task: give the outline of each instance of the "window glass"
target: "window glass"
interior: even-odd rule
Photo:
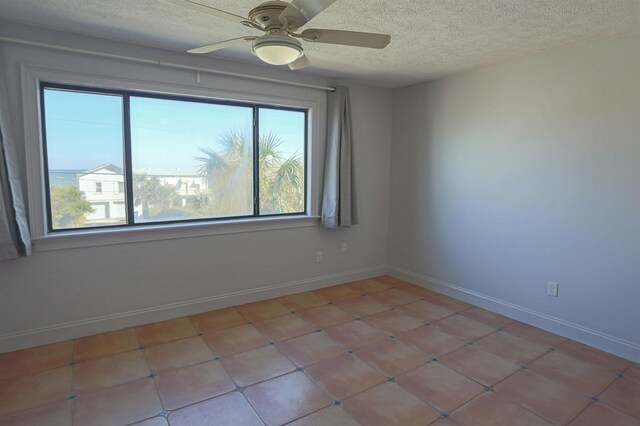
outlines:
[[[253,215],[253,108],[245,107],[138,97],[131,97],[131,139],[133,182],[134,212],[135,222],[151,222],[232,216]]]
[[[124,182],[123,161],[123,99],[120,95],[86,93],[46,88],[43,97],[45,112],[46,153],[48,177],[48,195],[50,211],[50,229],[83,228],[121,224],[126,222],[126,213],[121,209],[114,208],[115,203],[124,202],[125,193],[116,191],[117,185]]]
[[[243,103],[236,103],[128,92],[123,90],[86,89],[44,83],[42,93],[45,172],[47,177],[47,199],[49,231],[156,223],[305,213],[306,197],[306,111]]]
[[[261,108],[259,112],[259,141],[260,215],[295,213],[304,212],[305,188],[305,146],[306,116],[305,112],[277,109]]]

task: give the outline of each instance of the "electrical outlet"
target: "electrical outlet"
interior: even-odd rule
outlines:
[[[548,281],[548,288],[547,295],[553,297],[558,297],[559,282]]]
[[[347,252],[348,248],[348,246],[347,242],[342,242],[341,245],[341,252]]]
[[[322,251],[318,251],[316,254],[316,261],[318,262],[322,262],[323,260],[323,253]]]

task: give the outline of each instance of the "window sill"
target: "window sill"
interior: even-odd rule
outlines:
[[[319,225],[319,216],[293,216],[287,217],[256,219],[255,218],[220,222],[182,223],[100,230],[78,231],[51,234],[33,240],[34,251],[38,252],[64,249],[83,248],[101,246],[165,240],[202,237],[218,235],[267,231],[295,228],[315,227]]]

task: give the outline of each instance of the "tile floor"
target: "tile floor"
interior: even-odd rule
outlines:
[[[473,306],[387,276],[196,315],[0,355],[0,425],[8,425],[250,425],[430,425],[446,426],[489,425],[640,425],[640,365]]]

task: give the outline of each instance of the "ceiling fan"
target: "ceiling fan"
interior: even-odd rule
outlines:
[[[295,32],[337,0],[293,0],[289,3],[281,0],[266,1],[249,11],[247,18],[237,15],[191,0],[162,0],[170,3],[195,10],[238,23],[265,33],[261,36],[244,36],[192,49],[187,52],[197,54],[203,54],[252,41],[252,53],[265,62],[274,65],[287,65],[293,70],[301,69],[310,65],[309,59],[305,56],[301,41],[382,49],[390,43],[391,36],[384,34],[322,29],[306,29],[300,32]]]

